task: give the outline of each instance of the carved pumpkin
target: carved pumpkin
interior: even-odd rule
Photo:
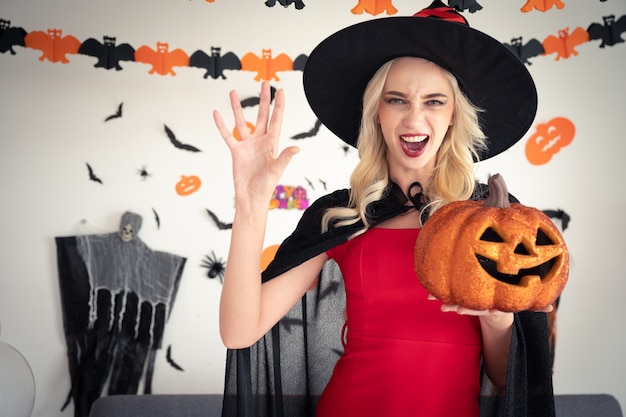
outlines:
[[[505,183],[498,174],[489,179],[490,196],[484,201],[460,201],[447,204],[435,212],[424,225],[418,236],[415,249],[415,271],[422,285],[434,296],[445,303],[457,305],[477,310],[496,309],[504,311],[540,310],[553,303],[561,293],[568,279],[569,265],[569,255],[561,233],[548,216],[539,210],[519,204],[510,204]]]

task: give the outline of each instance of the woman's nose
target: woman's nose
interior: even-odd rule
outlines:
[[[424,112],[422,106],[413,106],[408,109],[406,114],[404,118],[404,122],[407,126],[411,126],[420,123],[423,119]]]

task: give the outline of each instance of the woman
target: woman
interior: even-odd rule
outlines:
[[[475,187],[472,162],[499,154],[520,139],[532,122],[536,107],[534,84],[522,64],[494,40],[470,28],[455,10],[436,2],[413,18],[385,18],[349,27],[323,41],[309,57],[303,77],[308,100],[321,121],[348,144],[358,145],[360,160],[351,178],[351,190],[341,190],[320,199],[305,213],[296,231],[283,245],[261,279],[258,272],[269,202],[278,180],[298,148],[288,147],[276,156],[284,105],[284,93],[278,90],[271,114],[269,85],[263,84],[255,133],[235,141],[218,113],[214,114],[216,126],[232,152],[236,210],[220,308],[220,330],[226,347],[238,350],[236,390],[227,382],[224,415],[231,415],[236,408],[238,415],[280,415],[291,408],[283,397],[280,336],[277,324],[316,282],[329,258],[338,263],[345,281],[348,324],[347,343],[318,404],[306,405],[307,410],[317,409],[317,416],[448,415],[554,415],[549,368],[543,369],[545,315],[538,313],[513,314],[496,311],[476,311],[432,301],[413,273],[413,244],[427,215],[450,201],[485,197],[485,186]],[[267,393],[269,405],[257,397],[265,388],[251,392],[250,352],[245,350],[271,331],[273,374]],[[479,406],[482,369],[489,380],[483,384],[505,389],[506,396]],[[233,91],[230,98],[238,131],[247,131],[237,95]],[[520,343],[520,335],[539,351],[528,356],[529,346]],[[228,396],[237,390],[238,406],[231,408]],[[536,359],[542,368],[525,372]],[[468,45],[481,49],[480,54],[467,50]]]

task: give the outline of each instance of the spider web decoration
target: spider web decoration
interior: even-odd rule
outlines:
[[[151,250],[137,235],[141,222],[141,216],[126,211],[122,217],[119,232],[104,234],[60,237],[56,237],[57,258],[64,327],[67,346],[71,388],[62,410],[73,400],[75,408],[74,417],[88,417],[93,401],[104,395],[138,394],[140,382],[144,382],[144,394],[150,394],[156,352],[161,346],[164,327],[172,308],[186,259],[177,255]]]

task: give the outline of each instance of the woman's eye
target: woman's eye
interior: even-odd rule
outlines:
[[[393,105],[396,104],[404,104],[405,102],[404,100],[399,98],[394,97],[390,97],[386,99],[386,103],[389,104]]]
[[[438,100],[430,100],[426,102],[427,105],[432,106],[441,106],[446,104],[442,101]]]

